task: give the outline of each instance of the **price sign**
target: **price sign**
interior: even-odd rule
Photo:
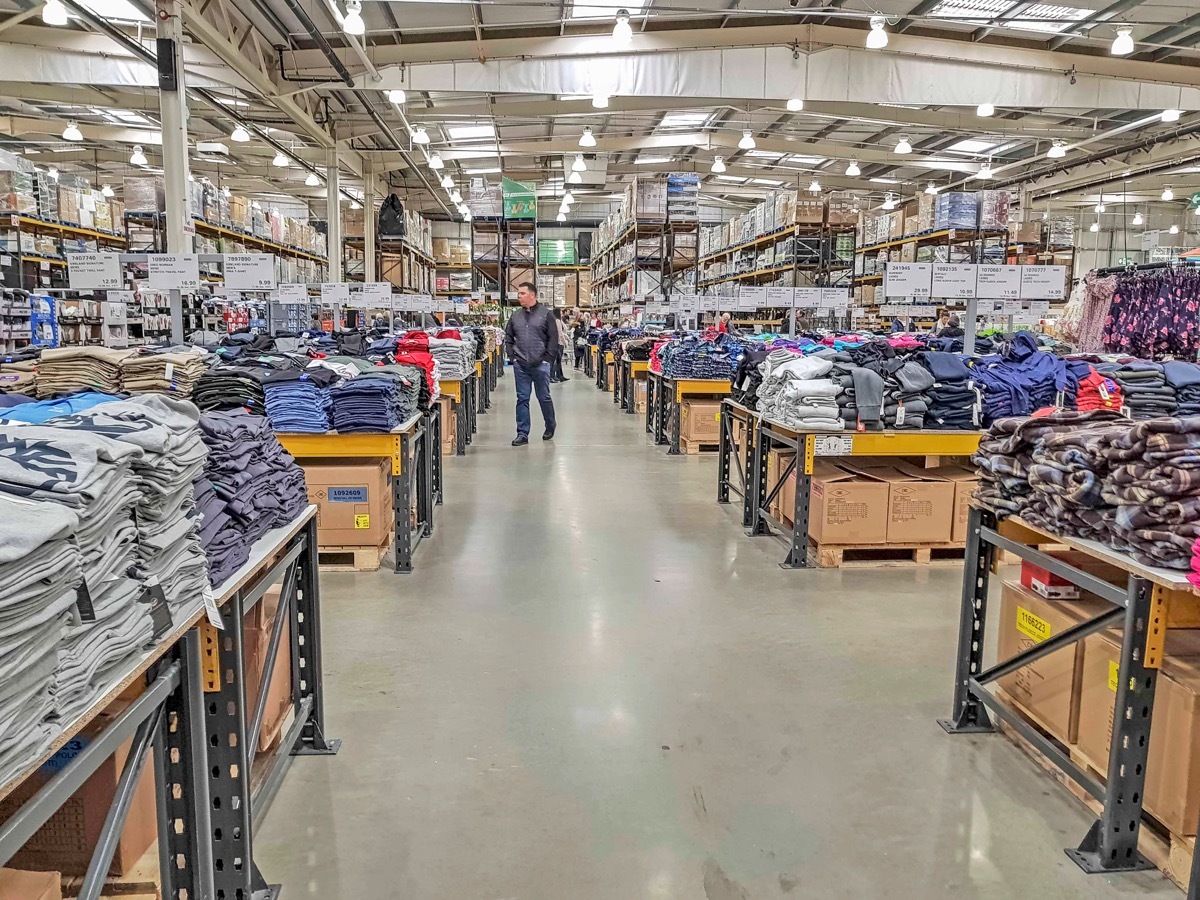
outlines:
[[[119,255],[115,253],[67,253],[69,285],[72,290],[110,290],[125,287]]]
[[[627,304],[623,303],[619,305],[619,311],[621,316],[629,316],[633,315],[634,309],[634,305],[631,303]]]
[[[453,306],[453,311],[458,314],[465,314],[469,313],[469,303],[465,301],[454,301]]]
[[[414,295],[415,304],[413,308],[417,311],[424,313],[432,313],[434,310],[434,299],[432,295],[422,294]]]
[[[680,312],[681,308],[681,300],[680,295],[669,295],[667,300],[668,312],[672,314],[676,314]]]
[[[977,283],[977,266],[972,264],[953,264],[933,263],[932,268],[932,296],[944,299],[969,299],[976,297]]]
[[[1049,315],[1049,301],[1041,300],[1043,301],[1032,301],[1030,304],[1030,313],[1036,318],[1043,318]]]
[[[198,289],[200,281],[198,256],[194,254],[148,254],[148,287],[152,290],[170,290],[193,291]]]
[[[825,287],[820,289],[821,293],[820,300],[820,308],[831,309],[837,311],[846,311],[849,307],[849,292],[847,288],[837,287]]]
[[[766,286],[759,286],[745,285],[740,287],[738,294],[738,309],[742,311],[754,311],[759,308],[767,305]]]
[[[978,269],[977,286],[977,297],[1002,300],[1007,299],[1014,299],[1020,297],[1021,283],[1021,272],[1022,266],[1008,265],[979,265]]]
[[[275,302],[281,305],[306,305],[309,301],[307,286],[303,284],[279,284],[275,292]]]
[[[697,295],[691,294],[679,295],[680,305],[680,310],[681,314],[688,315],[696,313],[699,307],[699,299]]]
[[[276,256],[269,254],[224,254],[223,261],[224,282],[227,288],[241,290],[273,290],[276,286]]]
[[[411,295],[397,294],[391,298],[393,310],[401,312],[409,312],[414,309]]]
[[[321,291],[321,298],[323,303],[337,307],[348,305],[350,300],[350,285],[347,283],[322,283],[320,287]]]
[[[766,301],[765,305],[772,308],[791,308],[793,304],[793,288],[789,286],[768,286],[766,289]]]
[[[701,312],[706,312],[717,313],[720,309],[721,297],[715,296],[703,296],[699,298],[699,308]]]
[[[1021,275],[1021,300],[1063,300],[1066,294],[1066,266],[1028,265],[1019,267]]]
[[[853,437],[846,435],[825,435],[814,438],[814,456],[846,456],[851,455],[853,447]]]
[[[930,298],[932,294],[932,263],[907,263],[887,262],[884,276],[884,295],[889,298],[898,297]]]
[[[362,300],[365,308],[389,308],[392,292],[392,284],[388,282],[375,282],[362,284]]]
[[[1001,314],[1008,316],[1020,314],[1023,310],[1021,300],[1006,300],[1002,302]]]
[[[822,294],[822,288],[794,288],[794,307],[798,309],[816,309],[821,306]]]

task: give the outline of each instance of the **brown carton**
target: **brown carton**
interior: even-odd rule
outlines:
[[[443,396],[438,402],[440,409],[440,418],[442,449],[444,455],[454,455],[457,448],[457,413],[454,402],[451,398]]]
[[[972,497],[979,480],[979,474],[974,470],[956,466],[942,466],[937,469],[937,475],[954,483],[953,512],[950,541],[955,542],[962,542],[966,540],[967,532],[967,525]]]
[[[900,252],[900,262],[916,262],[917,244],[914,240],[914,242],[907,242],[901,245]]]
[[[682,439],[697,442],[716,442],[719,438],[720,403],[716,401],[685,400],[681,405],[680,434]]]
[[[647,382],[643,379],[639,379],[634,382],[633,389],[635,412],[642,413],[646,412],[647,396]]]
[[[998,685],[1054,736],[1069,744],[1075,743],[1080,723],[1080,686],[1086,650],[1084,642],[1077,642],[1039,659],[1000,679]],[[1006,660],[1112,608],[1109,604],[1099,601],[1049,601],[1007,580],[1002,586],[997,648],[998,660]]]
[[[815,463],[811,485],[809,519],[809,534],[817,543],[836,544],[883,544],[887,539],[889,484],[869,474],[857,472],[819,460]]]
[[[61,875],[57,872],[38,872],[4,868],[0,870],[0,900],[62,900],[61,883]]]
[[[1184,630],[1167,631],[1165,653],[1156,686],[1146,773],[1144,808],[1174,834],[1195,836],[1200,815],[1200,633]],[[1087,637],[1082,671],[1078,736],[1078,748],[1094,768],[1106,772],[1112,732],[1115,697],[1119,679],[1120,633],[1111,631]]]
[[[271,636],[279,609],[282,585],[275,585],[269,589],[260,601],[244,617],[244,680],[247,716],[247,726],[256,706]],[[267,700],[257,746],[258,751],[269,750],[280,735],[286,715],[293,707],[291,686],[291,625],[289,621],[284,628],[269,684]]]
[[[950,541],[955,484],[936,475],[936,470],[922,470],[897,461],[894,465],[872,466],[846,466],[849,470],[864,473],[889,484],[887,543],[896,544],[941,543]]]
[[[393,529],[391,493],[389,486],[390,463],[387,459],[368,462],[346,460],[332,460],[324,461],[306,460],[302,462],[310,502],[317,506],[318,541],[321,546],[379,546]]]
[[[774,449],[768,452],[767,465],[767,476],[766,488],[768,493],[779,483],[781,475],[795,456],[795,451]],[[773,517],[790,523],[794,505],[789,505],[785,510],[782,497],[786,490],[782,486],[768,506],[768,511]]]

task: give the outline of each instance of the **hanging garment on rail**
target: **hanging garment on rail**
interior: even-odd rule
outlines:
[[[1184,268],[1163,268],[1118,275],[1103,333],[1104,347],[1112,352],[1120,352],[1144,359],[1157,359],[1167,355],[1194,360],[1200,347],[1200,271]]]

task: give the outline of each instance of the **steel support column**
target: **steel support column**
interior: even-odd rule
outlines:
[[[188,255],[194,251],[194,226],[189,203],[189,166],[187,130],[188,116],[183,52],[184,40],[183,21],[177,0],[156,0],[156,14],[157,61],[159,72],[159,96],[165,193],[165,218],[164,229],[167,253]],[[172,340],[176,343],[184,342],[182,293],[173,289],[170,293],[170,312]]]
[[[340,173],[338,159],[338,152],[336,146],[327,150],[326,169],[326,185],[327,203],[326,207],[327,233],[328,278],[331,283],[343,281],[343,256],[340,199]]]

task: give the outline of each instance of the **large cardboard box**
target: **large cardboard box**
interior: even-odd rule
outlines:
[[[680,435],[682,439],[697,442],[716,442],[719,438],[720,402],[703,400],[686,400],[681,404]]]
[[[438,402],[440,419],[442,446],[443,455],[454,455],[457,448],[457,416],[454,402],[451,398],[442,396]]]
[[[895,544],[943,543],[951,540],[955,484],[937,475],[939,470],[922,470],[895,459],[889,465],[846,465],[845,468],[888,482],[889,488],[887,542]]]
[[[1056,737],[1068,744],[1076,743],[1079,723],[1081,673],[1086,652],[1085,642],[1077,642],[1037,660],[1000,679],[999,686]],[[1112,607],[1102,601],[1049,601],[1015,583],[1006,581],[1002,587],[997,647],[998,659],[1006,660],[1099,614]]]
[[[131,745],[131,738],[105,761],[10,860],[12,867],[76,876],[85,874],[97,844]],[[123,875],[135,866],[157,839],[157,815],[154,788],[153,759],[149,756],[132,799],[130,809],[109,870],[109,875]],[[26,780],[0,804],[0,822],[8,818],[111,722],[120,710],[112,708],[65,746],[54,758]]]
[[[1168,629],[1163,660],[1156,686],[1143,807],[1175,834],[1195,836],[1200,809],[1200,632]],[[1119,680],[1120,634],[1114,630],[1087,637],[1081,679],[1078,748],[1094,767],[1106,772],[1113,722],[1115,697]]]
[[[392,504],[389,486],[390,460],[363,461],[357,460],[304,460],[301,464],[304,469],[309,501],[317,506],[318,540],[321,546],[379,546],[392,530]]]
[[[271,587],[259,602],[244,616],[244,644],[245,690],[247,723],[255,710],[271,636],[278,613],[282,589],[282,584]],[[284,721],[293,707],[291,688],[291,660],[292,656],[291,625],[290,621],[285,625],[268,689],[268,695],[257,750],[264,751],[271,749],[280,735]]]
[[[817,543],[834,544],[883,544],[887,541],[890,485],[866,471],[857,472],[818,459],[814,465],[810,495],[809,534]]]
[[[978,484],[979,476],[975,470],[956,466],[943,466],[937,468],[937,475],[954,483],[952,523],[950,541],[955,542],[965,542],[967,534],[967,526],[972,496]]]
[[[38,872],[4,868],[0,870],[0,900],[62,900],[61,875],[57,872]]]
[[[795,451],[775,449],[768,452],[766,477],[766,490],[768,494],[780,480],[781,475],[795,456]],[[790,523],[795,504],[784,507],[783,496],[786,490],[786,486],[778,492],[768,505],[769,514],[780,520]],[[794,481],[792,489],[794,495]]]
[[[633,392],[635,412],[642,413],[646,412],[647,396],[647,383],[645,379],[636,379],[633,385]]]

